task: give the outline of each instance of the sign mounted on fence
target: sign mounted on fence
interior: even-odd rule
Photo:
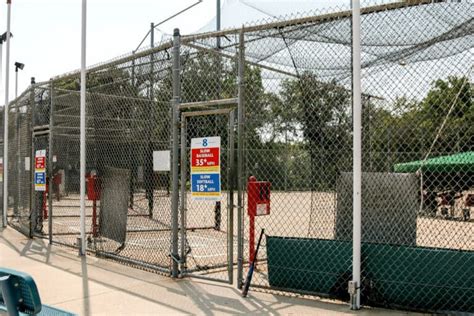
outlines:
[[[153,151],[153,171],[170,171],[170,153],[169,149],[164,151]]]
[[[30,157],[26,157],[24,158],[25,164],[25,168],[24,166],[25,171],[30,171],[31,167]]]
[[[35,191],[46,191],[46,150],[37,150],[35,153],[35,166],[34,179]]]
[[[191,196],[193,200],[208,201],[220,201],[221,197],[220,164],[220,137],[208,137],[204,138],[192,138],[191,143]]]

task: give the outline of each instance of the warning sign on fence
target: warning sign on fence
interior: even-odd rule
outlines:
[[[35,191],[45,191],[46,189],[46,150],[37,150],[35,153],[35,166],[34,179]]]
[[[221,201],[220,164],[220,137],[207,137],[205,138],[193,138],[191,142],[191,195],[193,200]]]

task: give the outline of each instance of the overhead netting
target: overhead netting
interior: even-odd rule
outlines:
[[[452,58],[458,64],[461,59],[464,67],[468,67],[472,55],[474,22],[472,18],[474,9],[472,1],[412,1],[405,4],[395,3],[363,8],[361,20],[361,62],[363,71],[362,80],[375,82],[383,76],[380,72],[389,73],[401,81],[414,78],[403,78],[401,70],[415,63],[433,76],[442,75],[447,70],[435,65],[433,61]],[[268,66],[295,76],[308,72],[315,74],[322,81],[335,81],[349,88],[351,83],[351,48],[352,44],[350,10],[327,13],[319,11],[312,17],[297,19],[286,22],[278,21],[277,17],[271,19],[272,23],[259,26],[245,25],[246,59],[264,66]],[[220,40],[222,50],[231,53],[238,43],[238,29],[223,32]],[[364,85],[364,92],[383,97],[387,94],[384,83]],[[209,48],[216,48],[216,39],[199,36],[195,39],[190,35],[189,42]],[[416,78],[417,84],[411,88],[426,92],[430,83],[426,80],[427,76],[421,74]],[[405,94],[413,94],[412,91],[403,90]],[[309,59],[308,52],[315,52]],[[449,60],[444,65],[449,68]],[[265,73],[270,78],[271,74]]]

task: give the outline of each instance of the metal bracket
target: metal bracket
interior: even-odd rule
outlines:
[[[187,112],[183,112],[182,115],[184,117],[199,116],[214,115],[227,114],[235,109],[233,108],[222,108],[220,109],[206,110]]]
[[[224,99],[205,101],[196,102],[182,103],[178,104],[178,109],[181,110],[195,108],[203,108],[216,107],[224,105],[237,105],[238,101],[238,98],[227,98],[229,99]]]
[[[180,264],[182,263],[180,258],[178,254],[176,258],[173,254],[170,254],[170,258],[177,263]]]
[[[353,281],[349,281],[348,284],[348,293],[351,295],[356,295],[357,293],[358,288],[357,286],[357,282]]]

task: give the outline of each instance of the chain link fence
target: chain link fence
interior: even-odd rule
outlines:
[[[13,226],[26,235],[30,235],[30,189],[28,186],[31,182],[29,175],[29,171],[31,167],[29,158],[31,154],[31,130],[32,126],[31,121],[31,99],[33,96],[29,91],[25,91],[9,108],[9,135],[8,166],[5,166],[5,171],[9,173],[10,182],[8,189],[8,202],[9,208],[7,212],[7,218]]]
[[[265,230],[252,283],[254,290],[313,295],[349,300],[348,283],[352,278],[352,51],[351,12],[343,9],[284,18],[213,33],[198,34],[165,39],[156,46],[88,69],[86,101],[86,172],[87,176],[86,229],[88,251],[132,265],[172,275],[190,276],[243,285],[261,229]],[[411,1],[363,8],[361,21],[362,109],[362,276],[361,286],[362,304],[434,311],[474,311],[474,223],[472,217],[474,202],[474,125],[472,72],[474,4],[470,1]],[[80,236],[79,154],[80,98],[79,73],[73,72],[33,86],[10,104],[9,114],[8,217],[10,225],[27,234],[49,238],[51,242],[76,247]],[[47,191],[35,191],[35,171],[38,153],[46,158]],[[218,138],[217,154],[204,150],[196,143]],[[255,196],[246,191],[255,185],[258,189]]]

